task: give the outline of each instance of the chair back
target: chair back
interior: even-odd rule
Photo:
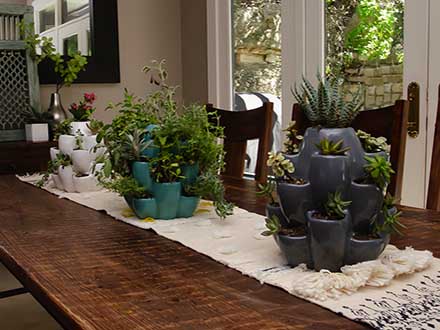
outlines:
[[[428,191],[427,205],[427,209],[440,210],[440,85],[439,87],[439,91],[437,113],[433,145],[432,158],[431,163],[429,184]]]
[[[272,129],[273,107],[273,103],[269,102],[265,102],[262,106],[256,109],[244,111],[233,111],[215,108],[210,104],[207,105],[207,112],[216,112],[219,117],[220,124],[224,129],[224,148],[226,153],[225,158],[225,169],[223,174],[234,177],[243,177],[244,173],[247,140],[258,139],[258,151],[255,175],[256,182],[266,182],[268,173],[266,164],[270,148]]]
[[[390,155],[390,160],[393,169],[396,173],[392,177],[388,190],[396,199],[400,200],[402,192],[403,173],[407,133],[409,102],[405,100],[397,100],[394,105],[377,109],[361,111],[353,122],[351,126],[356,130],[360,129],[369,133],[373,136],[377,137],[381,136],[386,137],[391,146]],[[294,104],[292,114],[292,120],[296,121],[297,128],[301,134],[304,134],[305,130],[311,126],[308,120],[298,104]]]

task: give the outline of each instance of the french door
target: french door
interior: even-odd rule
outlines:
[[[313,81],[318,72],[336,73],[345,77],[347,90],[354,91],[361,85],[364,94],[365,108],[375,108],[393,104],[396,99],[408,97],[408,86],[417,86],[419,101],[416,107],[418,116],[417,131],[408,135],[404,175],[402,204],[421,207],[425,206],[437,107],[437,92],[440,80],[440,40],[437,36],[440,29],[440,0],[280,0],[281,12],[281,74],[282,126],[286,127],[290,121],[292,105],[295,101],[290,90],[292,85],[300,81],[303,76]],[[233,1],[219,0],[208,0],[208,57],[209,95],[210,101],[226,108],[233,108],[234,102],[233,74],[234,66],[232,7]]]

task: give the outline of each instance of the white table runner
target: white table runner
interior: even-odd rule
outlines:
[[[59,196],[96,210],[104,211],[114,218],[143,229],[151,229],[160,235],[180,243],[219,262],[261,282],[279,287],[292,294],[319,305],[353,320],[367,323],[378,329],[440,329],[440,259],[434,258],[429,251],[417,251],[410,248],[399,250],[390,244],[378,260],[345,267],[342,273],[318,272],[308,270],[303,266],[292,268],[286,265],[286,261],[272,238],[259,235],[265,228],[264,217],[239,208],[235,209],[234,215],[224,220],[218,219],[210,202],[202,201],[194,217],[187,219],[177,219],[169,221],[148,219],[138,220],[129,209],[124,200],[114,193],[106,191],[79,194],[59,191],[50,184],[43,189]],[[19,177],[21,181],[33,184],[39,179],[38,175]]]

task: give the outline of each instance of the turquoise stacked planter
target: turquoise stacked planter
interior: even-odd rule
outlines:
[[[142,219],[150,217],[155,219],[168,220],[178,218],[191,217],[194,213],[200,200],[200,197],[182,195],[182,188],[183,184],[194,183],[197,178],[199,169],[197,164],[182,167],[182,171],[185,177],[182,182],[162,183],[154,182],[151,176],[150,164],[147,162],[133,162],[132,167],[132,175],[139,184],[151,192],[154,197],[147,199],[126,198],[127,203],[133,210],[137,217]]]

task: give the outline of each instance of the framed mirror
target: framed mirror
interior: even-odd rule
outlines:
[[[67,55],[80,51],[82,55],[86,55],[88,59],[86,70],[80,73],[75,83],[120,83],[119,53],[117,0],[34,0],[32,4],[34,9],[35,32],[43,36],[51,37],[58,52]],[[44,61],[39,64],[39,72],[40,84],[54,84],[57,79],[52,61]]]

